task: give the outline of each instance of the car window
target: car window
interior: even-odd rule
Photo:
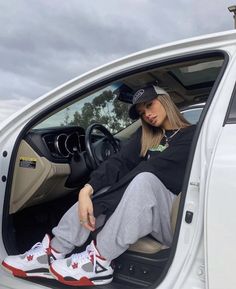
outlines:
[[[86,96],[51,116],[41,123],[37,125],[34,129],[41,129],[51,127],[59,127],[78,126],[82,127],[86,129],[90,124],[95,123],[100,123],[107,127],[114,134],[126,127],[132,123],[128,115],[128,103],[119,101],[116,94],[117,84],[113,84],[91,94]]]
[[[207,84],[213,81],[214,82],[223,63],[223,59],[215,59],[217,60],[212,60],[200,63],[195,63],[191,65],[185,66],[176,67],[169,70],[169,74],[172,74],[173,77],[183,85],[183,86],[188,88],[192,86],[198,87],[204,85],[209,85]]]
[[[203,108],[204,107],[198,107],[200,108],[187,109],[183,111],[182,112],[182,113],[186,120],[190,122],[192,124],[196,124],[198,121],[202,112]]]

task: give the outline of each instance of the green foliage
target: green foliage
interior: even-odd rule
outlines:
[[[86,128],[91,124],[97,122],[107,126],[111,132],[115,133],[121,130],[131,124],[132,122],[128,115],[128,109],[127,104],[120,101],[115,98],[111,90],[106,90],[99,95],[94,98],[91,103],[88,102],[84,104],[81,110],[74,113],[74,117],[72,121],[68,122],[68,118],[66,114],[65,119],[65,124],[73,125],[77,125]]]

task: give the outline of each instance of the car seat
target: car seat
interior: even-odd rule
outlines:
[[[164,245],[159,242],[152,237],[148,236],[145,236],[137,241],[137,242],[131,245],[130,244],[129,251],[141,253],[150,254],[154,254],[162,250],[167,248],[168,247]],[[171,227],[174,234],[176,224],[179,206],[181,195],[180,193],[175,200],[172,207],[171,216]]]

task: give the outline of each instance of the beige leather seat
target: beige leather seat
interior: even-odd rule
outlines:
[[[160,243],[154,239],[150,237],[147,236],[140,239],[135,243],[131,245],[130,244],[129,251],[131,251],[141,253],[152,254],[157,253],[157,252],[166,248],[168,248],[166,246]],[[171,226],[174,234],[177,218],[177,217],[179,206],[181,195],[180,193],[175,200],[173,204],[171,215]]]

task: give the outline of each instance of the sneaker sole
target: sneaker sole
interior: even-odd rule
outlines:
[[[3,261],[1,264],[2,268],[6,271],[12,274],[13,276],[18,277],[24,278],[35,277],[45,278],[50,279],[54,279],[54,277],[49,273],[51,272],[45,273],[28,273],[24,271],[13,267],[9,265]]]
[[[89,278],[85,277],[80,278],[82,279],[71,281],[65,280],[62,276],[53,269],[51,265],[49,269],[50,272],[54,277],[56,279],[60,282],[66,285],[75,286],[88,286],[99,285],[103,285],[111,283],[113,279],[113,277],[109,279],[101,280],[91,281]]]

